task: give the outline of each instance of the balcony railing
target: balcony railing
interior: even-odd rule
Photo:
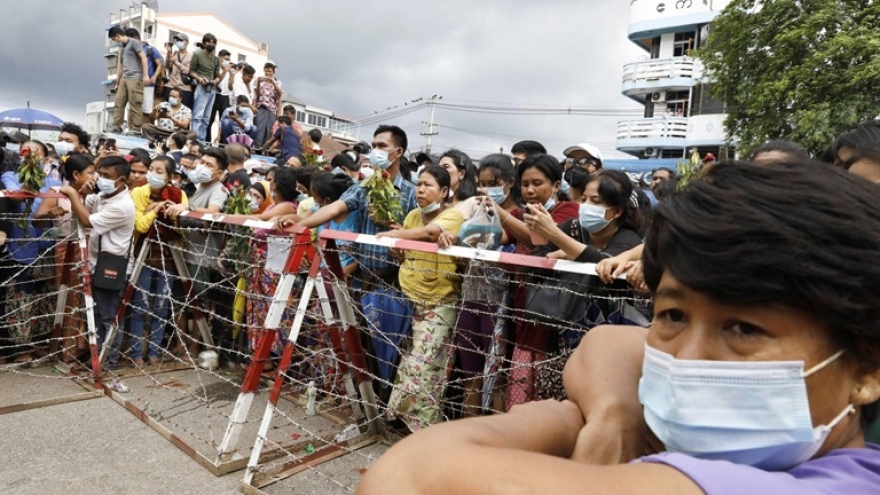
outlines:
[[[694,66],[695,62],[693,58],[684,56],[662,59],[653,59],[626,64],[623,69],[623,75],[622,80],[624,84],[659,80],[664,79],[689,79],[694,77]]]
[[[679,144],[676,140],[686,140],[688,129],[688,118],[661,117],[659,118],[650,118],[618,122],[617,141],[631,141],[636,140],[648,146],[661,146],[668,145],[675,146]]]

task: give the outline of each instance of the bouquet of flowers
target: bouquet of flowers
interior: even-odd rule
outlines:
[[[235,226],[232,231],[232,236],[228,241],[224,250],[225,259],[228,267],[232,268],[234,273],[243,273],[249,266],[249,260],[251,252],[250,245],[250,229],[242,226]],[[247,215],[251,213],[250,201],[247,194],[247,189],[238,181],[234,181],[226,186],[229,192],[225,210],[228,214]]]
[[[39,159],[27,148],[23,148],[20,155],[24,160],[17,170],[16,174],[21,185],[21,190],[30,193],[37,194],[42,187],[47,176],[43,170]],[[29,219],[32,214],[34,199],[30,198],[23,201],[23,216],[14,223],[25,231],[28,227]]]
[[[307,137],[303,140],[308,142],[308,146],[303,146],[303,166],[312,166],[317,168],[321,168],[323,160],[322,161],[323,150],[319,149],[314,149],[311,145],[311,140]]]
[[[403,212],[398,191],[394,186],[389,173],[376,168],[374,173],[362,181],[360,185],[367,190],[367,196],[369,203],[369,207],[374,220],[377,224],[386,225],[396,222],[400,222]]]
[[[702,170],[702,160],[696,148],[691,150],[691,155],[689,159],[683,159],[676,164],[676,171],[679,178],[677,189],[681,190],[686,187],[688,183],[698,178]]]

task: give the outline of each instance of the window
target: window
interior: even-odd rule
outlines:
[[[679,57],[688,55],[693,47],[694,49],[695,32],[686,32],[684,33],[676,33],[673,48],[673,57]]]
[[[174,42],[174,38],[179,34],[179,32],[171,30],[170,29],[169,34],[168,42],[172,43]]]
[[[679,91],[677,92],[666,92],[666,117],[689,117],[689,91]]]
[[[694,87],[693,93],[694,103],[692,114],[695,115],[718,114],[724,113],[724,106],[722,101],[714,98],[710,95],[713,84],[702,84]]]
[[[308,114],[307,122],[309,126],[310,125],[317,127],[322,127],[327,128],[327,118],[325,117],[313,114]]]
[[[661,37],[658,36],[651,39],[650,50],[650,59],[658,59],[660,54]]]
[[[242,54],[239,54],[237,57],[237,62],[246,62],[246,55]]]
[[[306,121],[305,114],[304,112],[300,111],[296,111],[295,119],[298,122],[304,123]]]

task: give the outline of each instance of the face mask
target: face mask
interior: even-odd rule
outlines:
[[[562,178],[560,188],[561,192],[567,195],[570,191],[570,184]]]
[[[424,214],[429,214],[434,212],[438,210],[441,206],[439,202],[434,202],[424,207],[420,207],[421,213]]]
[[[17,143],[6,143],[5,148],[11,151],[19,152],[19,144]]]
[[[116,181],[100,177],[98,177],[96,183],[99,191],[105,195],[111,194],[116,192]]]
[[[388,152],[383,150],[373,148],[371,152],[369,158],[371,165],[380,169],[385,170],[391,166],[391,162],[388,161]]]
[[[171,183],[172,186],[177,187],[179,188],[181,185],[181,181],[177,180],[172,180]]]
[[[186,145],[185,144],[181,150],[180,150],[183,156],[184,155],[189,154],[189,147]]]
[[[166,182],[164,178],[148,171],[147,176],[147,181],[151,188],[160,189],[164,187]]]
[[[579,206],[579,216],[578,218],[581,225],[591,234],[598,232],[605,228],[611,221],[605,219],[607,208],[597,205],[586,203],[584,203]]]
[[[178,41],[174,43],[174,46],[179,50],[183,50],[185,46],[185,42],[181,41]]]
[[[840,357],[841,351],[809,370],[803,371],[803,361],[721,361],[681,360],[646,345],[642,377],[639,384],[639,398],[644,407],[644,415],[648,425],[670,452],[677,452],[703,459],[722,460],[756,467],[770,471],[784,470],[810,459],[819,450],[833,427],[855,408],[850,404],[827,425],[812,427],[805,378],[820,370]]]
[[[211,181],[213,178],[213,173],[204,164],[200,164],[195,167],[190,176],[191,180],[196,184],[206,183]]]
[[[301,193],[297,196],[296,201],[298,202],[302,202],[309,198],[309,195],[308,195],[304,193]]]
[[[176,106],[179,104],[179,100],[173,97],[169,97],[168,102],[171,106]]]
[[[73,151],[74,145],[65,141],[60,141],[55,144],[55,150],[59,157],[63,157]]]
[[[555,205],[556,205],[556,201],[552,196],[543,206],[547,212],[550,212]]]
[[[255,198],[251,197],[249,203],[251,211],[255,211],[258,210],[261,205],[261,203]]]
[[[504,186],[494,187],[486,188],[486,192],[489,197],[497,204],[502,204],[508,198],[508,194],[504,193]]]
[[[209,53],[213,52],[215,48],[215,46],[213,45],[204,45],[204,50]]]
[[[229,61],[225,60],[222,60],[221,63],[221,67],[225,68],[229,66]]]

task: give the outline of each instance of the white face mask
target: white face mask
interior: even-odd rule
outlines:
[[[116,181],[115,181],[101,177],[98,177],[96,181],[96,185],[101,194],[107,195],[116,192]]]
[[[579,214],[578,219],[581,225],[585,229],[592,234],[601,231],[611,222],[605,218],[606,213],[609,208],[604,207],[600,205],[595,205],[587,203],[579,204]]]
[[[679,360],[668,354],[646,345],[642,377],[639,384],[639,398],[644,407],[644,415],[649,428],[664,444],[669,452],[677,452],[704,459],[723,460],[771,471],[784,470],[811,459],[824,443],[832,428],[855,408],[850,404],[828,424],[813,427],[807,394],[805,379],[839,358],[842,350],[805,372],[803,361],[725,361]]]
[[[422,214],[429,214],[434,212],[438,210],[441,206],[440,202],[434,202],[424,207],[419,207]]]
[[[74,150],[74,144],[64,141],[60,141],[55,144],[55,150],[59,157],[62,157],[67,155]]]

